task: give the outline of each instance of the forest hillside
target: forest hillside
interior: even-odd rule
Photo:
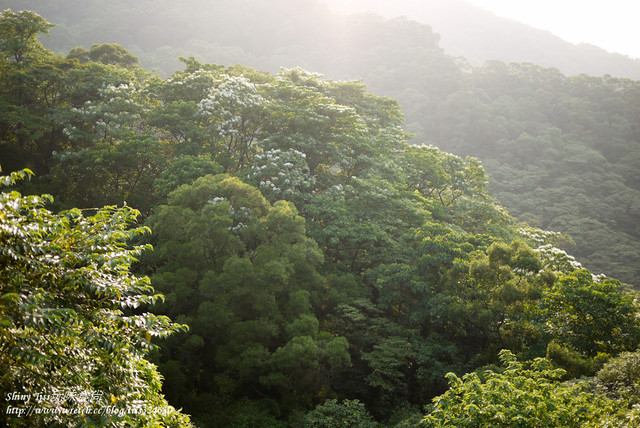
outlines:
[[[73,48],[59,56],[37,41],[54,25],[33,11],[4,11],[0,16],[0,160],[3,172],[0,205],[0,395],[6,400],[0,426],[233,426],[322,427],[500,426],[516,419],[523,426],[637,426],[640,322],[637,294],[610,274],[616,270],[632,285],[637,277],[637,153],[638,83],[632,80],[563,75],[553,69],[495,62],[470,70],[444,54],[429,27],[405,20],[353,17],[361,26],[348,26],[356,45],[345,45],[334,64],[352,73],[369,71],[366,77],[414,102],[413,112],[393,98],[376,93],[361,80],[336,80],[296,66],[273,72],[245,65],[210,63],[183,56],[180,69],[165,77],[141,67],[137,55],[111,39]],[[604,277],[569,254],[587,249],[590,263],[608,266]],[[50,411],[36,411],[27,398],[38,395]],[[404,68],[382,69],[391,56]],[[506,199],[517,219],[494,195]]]
[[[361,79],[370,91],[399,100],[414,145],[433,145],[460,156],[474,156],[482,161],[491,180],[489,193],[503,203],[512,215],[539,227],[570,235],[577,244],[570,251],[589,268],[637,286],[640,261],[640,130],[638,124],[640,97],[636,80],[594,75],[566,75],[555,69],[532,64],[493,61],[471,68],[466,61],[447,55],[440,45],[440,37],[427,25],[401,18],[388,20],[372,15],[338,15],[315,0],[296,1],[282,0],[267,2],[248,0],[228,2],[147,0],[140,2],[89,0],[64,6],[64,1],[53,3],[39,0],[0,1],[0,6],[30,7],[57,24],[42,41],[64,55],[77,45],[89,50],[94,43],[119,43],[139,58],[141,64],[166,76],[183,66],[177,58],[194,56],[198,61],[229,65],[242,64],[277,74],[279,69],[301,67],[337,80]],[[472,8],[468,11],[481,23],[484,15]],[[513,28],[514,34],[502,39],[516,40],[521,29]],[[536,36],[526,36],[535,41],[543,40]],[[530,51],[529,46],[519,46],[520,50]]]

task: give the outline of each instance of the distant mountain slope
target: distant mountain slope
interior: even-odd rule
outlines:
[[[144,67],[155,68],[165,75],[183,67],[177,60],[177,56],[196,56],[203,60],[224,63],[239,63],[275,71],[281,66],[307,66],[301,63],[291,64],[291,49],[284,55],[283,49],[298,45],[298,58],[308,56],[310,69],[316,63],[319,69],[325,63],[313,61],[314,51],[307,50],[310,44],[316,49],[334,45],[345,36],[344,17],[330,11],[363,13],[368,10],[387,18],[403,16],[429,26],[441,36],[439,44],[447,55],[465,58],[472,66],[479,66],[490,60],[521,63],[526,62],[557,69],[566,75],[585,74],[595,76],[605,75],[640,80],[640,60],[585,44],[576,45],[565,41],[552,34],[515,21],[498,17],[492,13],[462,0],[366,0],[333,0],[260,2],[243,0],[229,1],[191,1],[182,3],[142,0],[133,4],[119,0],[108,1],[96,0],[79,3],[74,0],[0,0],[0,9],[32,9],[58,25],[43,42],[47,48],[63,53],[76,46],[108,41],[120,43],[138,55]],[[127,10],[126,16],[122,16],[122,10]]]
[[[462,0],[395,0],[391,2],[384,0],[366,0],[366,6],[360,6],[361,0],[322,0],[333,9],[344,12],[365,12],[364,8],[387,17],[403,16],[431,26],[441,37],[440,45],[448,55],[465,57],[475,67],[489,60],[500,60],[506,62],[528,62],[543,66],[556,68],[566,75],[586,74],[594,76],[608,75],[629,78],[636,80],[640,79],[640,61],[621,54],[608,52],[598,47],[586,44],[577,45],[563,40],[547,31],[539,30],[513,20],[501,18],[488,11]]]

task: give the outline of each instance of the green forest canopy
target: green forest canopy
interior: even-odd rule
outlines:
[[[177,58],[193,56],[203,63],[242,64],[275,73],[282,67],[301,67],[338,80],[362,79],[369,91],[399,100],[414,145],[432,145],[457,155],[478,157],[491,179],[488,191],[517,218],[542,229],[555,230],[572,237],[576,245],[568,248],[587,268],[637,286],[640,262],[640,176],[640,134],[637,118],[640,98],[637,81],[620,78],[563,75],[556,70],[531,64],[505,64],[497,61],[473,68],[464,59],[447,56],[439,46],[439,37],[430,27],[404,19],[385,20],[373,15],[338,16],[314,0],[276,0],[266,3],[253,0],[237,0],[232,4],[199,0],[175,2],[152,0],[138,2],[87,0],[79,4],[70,0],[60,0],[54,3],[38,0],[0,0],[0,7],[31,8],[58,24],[42,41],[56,52],[77,54],[108,42],[120,43],[137,56],[145,67],[158,70],[165,77],[184,67]]]
[[[3,376],[2,395],[21,389],[27,391],[58,384],[65,370],[86,366],[81,358],[100,352],[84,334],[101,306],[117,320],[98,328],[114,350],[101,355],[95,370],[110,366],[115,380],[84,371],[72,380],[116,398],[125,395],[114,361],[126,365],[129,357],[144,367],[154,388],[141,398],[139,384],[128,397],[180,408],[201,426],[326,425],[335,420],[368,426],[375,420],[390,426],[420,424],[424,405],[432,403],[423,422],[434,426],[465,413],[471,397],[465,388],[482,383],[489,408],[510,399],[502,392],[505,384],[530,391],[526,399],[541,407],[541,394],[560,407],[554,423],[633,424],[638,393],[620,372],[630,369],[640,337],[637,301],[618,281],[593,275],[560,248],[568,238],[517,222],[489,195],[487,174],[477,158],[461,158],[430,145],[409,145],[398,102],[371,94],[359,81],[333,81],[297,68],[273,74],[242,66],[224,66],[183,59],[184,69],[165,79],[141,69],[122,46],[103,45],[62,58],[43,48],[33,36],[49,26],[35,14],[6,12],[0,18],[0,30],[9,40],[0,53],[0,146],[4,171],[34,170],[37,176],[29,182],[15,180],[24,173],[12,173],[3,183],[14,187],[3,194],[0,255],[7,268],[2,273],[2,344],[8,376]],[[166,316],[190,328],[158,342],[161,348],[149,351],[149,338],[179,329]],[[138,208],[151,236],[135,236],[144,229],[127,229],[135,214],[128,206]],[[20,196],[19,192],[53,194],[52,213],[42,207],[42,198]],[[506,418],[504,413],[478,415],[475,427]],[[147,281],[145,275],[166,299],[153,303]],[[528,426],[537,426],[547,413],[526,414]],[[166,379],[160,396],[158,374],[145,358],[152,359]],[[572,386],[562,381],[589,375],[589,383]],[[94,288],[106,274],[115,276],[106,288]],[[148,243],[156,250],[143,252],[134,265],[134,255]],[[173,424],[187,423],[184,415],[175,411]],[[130,330],[139,321],[146,326],[138,335]],[[147,312],[126,309],[133,300]],[[576,400],[557,401],[570,390]],[[514,355],[533,364],[516,363]]]

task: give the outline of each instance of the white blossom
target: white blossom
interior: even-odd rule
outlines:
[[[208,204],[212,204],[213,205],[223,201],[226,201],[227,199],[223,197],[214,197],[214,198],[207,201]]]

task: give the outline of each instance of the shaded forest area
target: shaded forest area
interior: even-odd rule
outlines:
[[[545,219],[532,217],[546,202],[550,221],[588,221],[551,212],[563,208],[572,213],[593,189],[580,194],[577,185],[604,184],[590,175],[601,171],[610,191],[605,197],[633,195],[638,184],[633,175],[635,124],[631,121],[637,82],[583,76],[568,78],[537,66],[493,64],[469,71],[442,53],[428,28],[405,21],[389,23],[423,35],[424,45],[408,54],[385,47],[405,61],[429,54],[428,68],[405,69],[423,89],[410,92],[405,81],[391,79],[405,95],[411,92],[425,111],[419,122],[406,113],[414,138],[406,130],[399,102],[373,93],[361,81],[337,81],[295,67],[272,73],[241,65],[229,66],[182,58],[183,69],[163,78],[140,67],[135,55],[120,45],[108,43],[73,48],[64,56],[52,54],[35,39],[51,26],[37,14],[4,12],[0,19],[0,146],[4,176],[0,222],[2,361],[1,396],[16,391],[50,391],[63,387],[99,391],[123,410],[144,401],[169,408],[171,413],[142,419],[130,414],[89,418],[93,424],[187,426],[189,419],[201,426],[494,426],[518,419],[525,426],[635,426],[640,393],[636,386],[640,332],[636,295],[618,281],[593,274],[565,252],[573,240],[560,232],[545,231]],[[455,150],[491,154],[485,163],[508,175],[510,186],[542,179],[536,164],[555,165],[553,183],[562,182],[563,199],[551,203],[537,187],[529,196],[542,199],[520,215],[534,226],[513,218],[491,194],[507,194],[506,184],[492,184],[479,158],[453,154],[419,139]],[[86,417],[20,419],[3,414],[6,423],[88,423]],[[619,128],[620,145],[597,145],[595,130]],[[611,255],[610,241],[588,246],[598,254]],[[571,108],[560,108],[553,97],[572,94]],[[607,127],[594,118],[612,108]],[[630,211],[633,205],[608,205],[611,220],[617,208]],[[538,127],[545,116],[559,126]],[[592,134],[593,148],[577,137]],[[573,233],[576,249],[585,244]],[[567,174],[577,177],[570,189]]]
[[[177,58],[193,56],[203,63],[240,64],[275,73],[281,68],[301,67],[338,80],[362,79],[371,92],[399,100],[414,145],[432,145],[460,156],[474,156],[481,160],[491,180],[489,191],[512,215],[537,227],[557,231],[572,237],[577,245],[570,250],[587,268],[637,286],[640,258],[640,132],[638,122],[640,95],[637,81],[612,77],[564,76],[556,70],[529,64],[505,64],[495,61],[473,68],[462,59],[447,56],[438,45],[439,36],[427,26],[404,19],[385,20],[373,15],[338,16],[315,1],[258,2],[251,0],[228,2],[190,1],[177,3],[158,0],[140,2],[88,1],[78,5],[31,0],[16,2],[2,0],[0,7],[31,8],[57,24],[51,37],[41,39],[53,50],[66,55],[71,48],[108,42],[121,44],[138,57],[142,65],[166,76],[183,67]]]

